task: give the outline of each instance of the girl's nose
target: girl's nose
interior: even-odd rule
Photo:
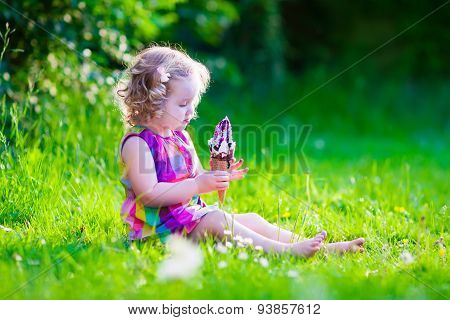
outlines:
[[[192,104],[190,104],[187,109],[186,115],[188,116],[192,116],[194,112],[194,108]]]

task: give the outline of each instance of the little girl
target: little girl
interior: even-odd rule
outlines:
[[[350,241],[324,245],[325,231],[319,232],[314,238],[292,243],[296,236],[287,230],[281,229],[254,213],[236,214],[233,222],[231,215],[213,206],[208,206],[202,201],[200,194],[227,189],[231,181],[243,179],[249,168],[240,169],[244,160],[233,160],[230,171],[207,171],[202,168],[192,141],[185,128],[196,115],[196,110],[202,95],[207,89],[210,78],[207,68],[181,51],[168,47],[153,46],[140,52],[126,71],[126,76],[120,81],[116,92],[124,120],[129,129],[120,144],[121,162],[125,169],[122,181],[126,191],[126,199],[122,205],[121,216],[130,228],[129,238],[133,240],[146,238],[156,234],[163,243],[170,234],[183,234],[196,241],[209,234],[221,238],[231,237],[231,233],[227,226],[233,225],[233,234],[247,239],[267,252],[287,252],[298,256],[309,257],[313,255],[322,247],[327,251],[341,252],[362,250],[364,239],[360,238]]]

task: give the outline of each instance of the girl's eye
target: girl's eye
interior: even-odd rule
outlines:
[[[182,107],[186,107],[188,105],[186,104],[183,104],[178,106]]]

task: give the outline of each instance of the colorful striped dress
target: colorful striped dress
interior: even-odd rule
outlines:
[[[158,208],[145,206],[136,198],[129,181],[126,177],[126,169],[121,154],[125,141],[132,136],[137,136],[143,139],[149,147],[154,160],[158,182],[178,182],[188,178],[196,177],[200,168],[194,156],[194,147],[188,135],[181,131],[172,131],[173,135],[169,137],[163,137],[154,133],[150,129],[135,125],[121,140],[119,157],[123,173],[121,181],[125,189],[126,198],[122,205],[121,212],[122,220],[130,227],[129,239],[133,240],[156,236],[163,242],[167,241],[167,236],[174,233],[181,234],[188,234],[195,228],[205,214],[217,208],[216,206],[207,206],[197,194],[188,201]]]

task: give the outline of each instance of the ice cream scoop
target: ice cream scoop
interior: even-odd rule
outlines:
[[[208,142],[209,147],[212,158],[218,158],[218,159],[231,161],[233,158],[236,144],[232,138],[232,130],[230,122],[227,116],[219,122],[215,129],[214,135]]]

